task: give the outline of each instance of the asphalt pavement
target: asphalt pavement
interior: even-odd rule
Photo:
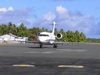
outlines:
[[[31,44],[16,44],[0,45],[0,75],[100,75],[100,44],[96,44],[80,43],[69,43],[65,45],[59,45],[58,48],[54,48],[50,45],[44,45],[43,48],[39,48],[39,45]]]

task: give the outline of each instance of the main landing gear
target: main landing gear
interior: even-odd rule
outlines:
[[[44,47],[43,46],[43,44],[40,44],[40,48]]]
[[[55,44],[54,43],[53,48],[57,48],[57,44]]]

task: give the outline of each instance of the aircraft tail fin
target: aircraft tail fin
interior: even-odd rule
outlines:
[[[55,28],[56,22],[54,20],[53,25],[52,34],[54,34],[55,30]]]

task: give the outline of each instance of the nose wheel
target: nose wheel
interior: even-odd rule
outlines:
[[[57,48],[57,44],[55,44],[54,43],[53,48]]]

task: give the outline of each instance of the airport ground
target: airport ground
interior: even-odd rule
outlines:
[[[46,46],[46,44],[43,48],[39,48],[38,45],[30,44],[14,44],[4,45],[6,44],[0,45],[0,75],[100,75],[100,44],[95,44],[77,43],[69,43],[65,45],[59,45],[58,48],[52,48],[52,46]]]

